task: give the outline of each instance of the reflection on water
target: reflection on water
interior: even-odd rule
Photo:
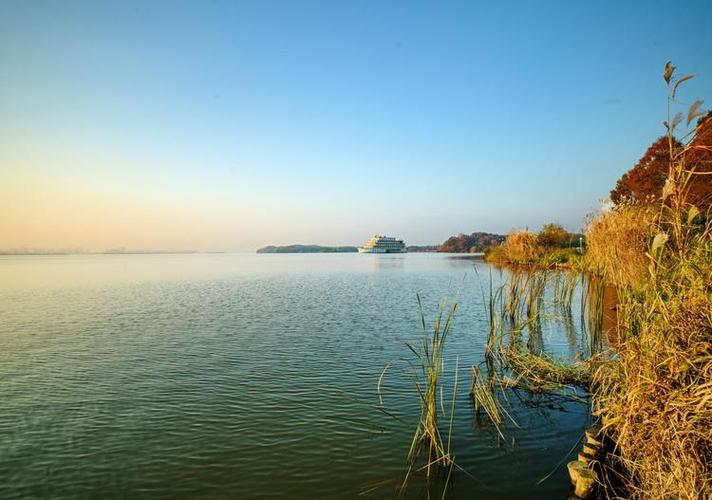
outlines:
[[[81,498],[105,497],[198,498],[357,498],[393,498],[401,480],[419,406],[407,365],[409,354],[404,342],[417,343],[421,334],[415,293],[420,292],[430,317],[438,300],[459,295],[461,304],[446,349],[446,381],[451,380],[456,357],[459,361],[460,381],[469,379],[470,366],[481,362],[487,335],[487,313],[478,276],[490,279],[486,263],[434,254],[387,256],[348,254],[278,255],[234,254],[194,255],[113,255],[0,257],[0,497]],[[513,404],[519,428],[509,427],[503,443],[490,428],[478,426],[464,382],[458,394],[452,445],[458,465],[468,472],[454,474],[447,498],[564,498],[569,489],[565,470],[560,469],[540,485],[535,484],[565,458],[588,421],[585,405],[537,405],[530,395]],[[571,357],[584,348],[579,326],[542,321],[538,349]],[[393,360],[394,364],[381,386],[384,406],[400,420],[379,411],[376,385],[383,367]],[[407,497],[424,498],[429,488],[415,478]]]
[[[405,260],[406,256],[402,254],[388,254],[384,255],[374,254],[364,254],[361,258],[367,259],[371,265],[372,272],[376,272],[383,270],[403,268],[405,264]]]

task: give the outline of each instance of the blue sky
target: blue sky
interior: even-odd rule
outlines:
[[[40,2],[0,0],[0,156],[1,208],[7,215],[0,247],[113,247],[230,250],[249,249],[272,243],[358,244],[373,233],[395,234],[414,244],[437,243],[457,232],[487,231],[500,232],[556,221],[575,231],[618,179],[662,132],[666,106],[662,67],[669,58],[684,72],[698,73],[681,94],[684,102],[712,96],[712,2],[309,2]]]

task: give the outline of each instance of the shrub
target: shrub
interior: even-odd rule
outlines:
[[[509,234],[502,245],[502,249],[505,259],[511,263],[520,264],[530,263],[535,260],[540,255],[541,251],[537,241],[537,235],[531,231],[525,230],[523,231],[516,231]]]
[[[502,264],[506,262],[506,258],[504,254],[504,250],[502,245],[489,247],[485,252],[484,260],[491,263],[498,264]]]
[[[560,248],[569,245],[571,238],[569,233],[559,224],[550,223],[543,226],[537,237],[537,244],[546,248]]]

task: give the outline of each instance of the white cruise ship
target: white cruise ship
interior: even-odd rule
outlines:
[[[366,242],[363,246],[358,248],[358,253],[405,253],[405,246],[403,240],[399,240],[393,237],[375,235]]]

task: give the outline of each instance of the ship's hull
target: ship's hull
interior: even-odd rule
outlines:
[[[396,249],[372,248],[358,247],[358,253],[367,253],[380,254],[401,253],[405,253],[405,249],[398,250]]]

